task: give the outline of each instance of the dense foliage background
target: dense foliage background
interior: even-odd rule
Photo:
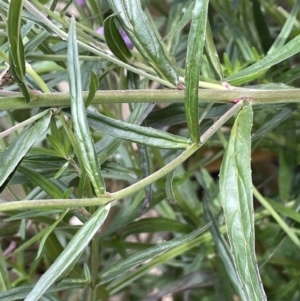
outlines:
[[[0,56],[2,70],[0,84],[0,225],[1,237],[0,260],[0,300],[144,300],[183,300],[188,301],[231,300],[300,300],[299,179],[299,104],[300,0],[256,0],[142,0],[82,0],[78,1],[12,0],[8,2],[0,0],[1,23]]]

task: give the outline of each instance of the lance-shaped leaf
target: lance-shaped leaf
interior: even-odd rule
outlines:
[[[169,30],[167,35],[162,39],[165,40],[169,39],[183,29],[186,24],[192,19],[192,14],[194,6],[194,2],[189,3],[188,1],[184,3],[182,2],[181,4],[178,0],[177,3],[174,3],[169,15],[169,18],[172,17],[172,10],[174,6],[179,7],[180,12],[184,12],[180,20],[178,21],[176,17],[174,18],[176,23],[174,24],[173,22],[168,24],[168,26],[167,30]]]
[[[262,73],[266,71],[273,66],[287,59],[300,52],[300,35],[298,35],[284,46],[280,48],[269,54],[254,64],[226,78],[225,81],[231,84],[237,85],[238,84],[242,84],[251,80],[258,78]]]
[[[282,47],[283,47],[294,25],[295,21],[297,18],[298,13],[300,9],[300,0],[297,0],[294,6],[285,23],[281,30],[280,34],[277,37],[271,48],[269,49],[268,54],[269,54]]]
[[[36,284],[31,292],[27,296],[24,301],[37,301],[56,280],[60,278],[67,273],[68,273],[80,255],[87,246],[105,220],[110,209],[110,205],[99,208],[94,214],[80,229],[74,236],[66,247],[51,266],[42,276]]]
[[[35,184],[40,187],[51,197],[59,199],[64,198],[64,193],[51,181],[45,177],[41,174],[35,171],[30,169],[23,166],[19,166],[18,171],[28,178],[31,181]]]
[[[70,86],[71,102],[71,110],[75,136],[77,139],[78,146],[80,151],[76,154],[81,157],[81,161],[84,166],[80,166],[85,169],[98,197],[99,196],[105,193],[105,186],[97,159],[92,138],[87,121],[85,110],[85,105],[82,96],[82,92],[80,68],[76,38],[76,34],[75,19],[72,17],[70,27],[68,45],[68,69]]]
[[[140,161],[142,176],[144,178],[148,177],[151,173],[150,164],[150,160],[148,151],[146,146],[139,144],[137,146],[140,159]],[[141,213],[142,214],[146,212],[150,204],[152,197],[152,189],[151,185],[149,185],[145,187],[145,196]]]
[[[150,259],[152,259],[156,256],[167,251],[167,250],[174,249],[179,246],[181,246],[188,242],[189,242],[202,233],[207,230],[210,225],[210,223],[203,227],[195,230],[188,234],[178,237],[166,242],[161,243],[138,253],[134,254],[123,260],[120,260],[109,267],[109,270],[103,271],[101,279],[101,283],[105,283],[125,273]]]
[[[21,37],[20,33],[20,29],[22,9],[22,1],[18,0],[11,0],[9,5],[7,25],[8,36],[9,48],[9,55],[10,69],[14,78],[18,83],[27,103],[30,101],[30,96],[24,79],[26,71],[25,67],[25,63],[24,46]]]
[[[22,11],[22,18],[33,22],[46,30],[51,34],[55,33],[42,21],[37,18],[32,14],[27,11]],[[8,11],[9,9],[9,5],[3,1],[1,0],[0,1],[0,6],[3,10]]]
[[[244,106],[236,118],[225,152],[220,173],[220,193],[225,215],[228,237],[231,249],[236,270],[243,289],[249,301],[267,300],[266,298],[259,274],[255,252],[253,202],[252,188],[251,169],[250,163],[251,159],[251,132],[253,113],[251,105],[246,101]]]
[[[117,16],[121,26],[125,31],[132,42],[144,58],[152,67],[160,77],[167,80],[175,86],[178,86],[178,75],[176,70],[167,57],[162,46],[149,21],[143,11],[141,5],[140,0],[108,0],[110,7]]]
[[[251,0],[252,3],[248,7],[252,7],[254,23],[257,31],[260,42],[264,52],[265,54],[269,50],[272,44],[272,38],[270,34],[269,27],[265,19],[265,17],[262,10],[261,5],[259,0]]]
[[[123,61],[126,62],[132,57],[132,55],[124,41],[115,23],[115,17],[110,17],[104,21],[104,34],[107,44],[110,49],[114,54],[117,57]]]
[[[11,281],[9,278],[8,271],[5,260],[4,255],[2,251],[1,245],[0,247],[0,292],[4,292],[11,288]]]
[[[186,63],[185,74],[185,84],[186,82],[185,99],[184,101],[185,105],[186,116],[188,127],[190,132],[191,140],[198,143],[200,138],[198,120],[198,98],[199,76],[200,67],[203,51],[205,40],[205,35],[207,22],[208,6],[209,0],[196,0],[195,5],[193,11],[191,27],[188,40],[188,46]]]
[[[207,54],[214,69],[221,80],[224,78],[223,73],[219,58],[218,53],[217,51],[213,40],[213,36],[211,30],[209,21],[207,21],[205,43],[205,47]]]
[[[85,102],[85,108],[89,108],[87,107],[91,104],[94,97],[98,88],[99,84],[99,80],[97,75],[91,69],[90,73],[90,77],[89,92],[87,98]]]
[[[290,116],[296,109],[297,108],[291,107],[286,107],[280,112],[274,116],[273,117],[269,117],[269,120],[268,120],[262,124],[262,125],[252,136],[252,141],[253,141],[259,138],[264,135],[268,132],[275,128],[277,126]]]
[[[34,143],[38,141],[45,134],[49,127],[50,121],[52,114],[50,110],[47,110],[47,114],[34,124],[26,129],[10,144],[8,148],[1,153],[0,158],[0,167],[1,165],[0,174],[0,188],[3,184],[14,171],[19,163],[27,153]]]
[[[58,284],[49,288],[46,293],[50,294],[56,292],[60,292],[64,290],[68,290],[69,291],[77,289],[84,289],[88,286],[89,282],[88,280],[84,281],[81,279],[75,279],[69,280],[71,279],[67,279],[62,281]],[[33,286],[32,284],[26,284],[14,288],[0,294],[1,301],[22,300],[26,297],[28,293],[32,290]]]
[[[92,128],[101,132],[105,134],[133,142],[138,143],[149,146],[170,149],[184,149],[192,143],[187,138],[171,134],[164,131],[153,129],[148,127],[140,126],[128,123],[110,118],[106,116],[100,114],[96,112],[88,111],[88,122]]]
[[[170,203],[174,203],[175,204],[177,200],[176,201],[175,193],[173,188],[173,184],[174,176],[176,169],[173,169],[167,176],[166,182],[165,184],[165,188],[167,199]],[[179,156],[182,152],[182,151],[178,150],[175,156],[175,158]]]
[[[210,229],[211,234],[215,243],[219,255],[223,263],[227,273],[232,283],[240,297],[242,301],[247,301],[246,295],[240,282],[234,265],[234,261],[231,253],[227,243],[222,234],[220,230],[216,219],[213,215],[209,207],[209,203],[204,197],[203,203],[204,213],[207,220],[212,222]]]

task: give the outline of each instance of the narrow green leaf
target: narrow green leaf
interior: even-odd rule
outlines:
[[[38,301],[40,297],[44,294],[49,287],[75,264],[75,260],[77,259],[87,246],[105,220],[108,214],[110,208],[110,204],[104,207],[100,207],[94,214],[80,229],[73,237],[69,243],[64,249],[57,259],[50,267],[42,276],[31,291],[27,296],[24,301]]]
[[[27,125],[31,124],[40,119],[44,116],[49,114],[49,110],[45,110],[29,118],[22,122],[18,123],[15,125],[11,127],[7,130],[4,131],[0,133],[0,138],[2,138],[9,135],[10,134],[20,129],[21,128],[25,127]]]
[[[69,211],[69,209],[68,209],[64,211],[57,219],[47,230],[43,236],[43,237],[39,245],[39,248],[37,254],[36,259],[40,257],[42,251],[46,240],[47,238],[52,232],[55,228],[62,220]]]
[[[101,283],[105,283],[125,273],[131,269],[148,260],[153,258],[159,254],[188,242],[207,230],[210,225],[208,223],[205,227],[195,230],[188,234],[157,245],[144,251],[132,255],[126,259],[113,264],[114,265],[108,269],[109,270],[102,272]]]
[[[58,179],[68,167],[70,163],[68,161],[64,163],[61,167],[56,173],[53,177],[53,179]]]
[[[81,279],[70,279],[72,280],[67,279],[62,281],[58,284],[49,288],[46,293],[51,293],[60,292],[63,290],[69,290],[67,291],[78,289],[85,289],[89,283],[89,282],[86,281]],[[20,299],[25,300],[24,299],[28,293],[32,290],[33,286],[32,284],[28,285],[22,285],[14,288],[6,292],[0,294],[1,301],[22,300]]]
[[[123,166],[118,163],[113,162],[109,161],[107,161],[102,164],[103,170],[107,172],[108,173],[114,173],[122,175],[124,175],[124,177],[130,177],[134,179],[138,179],[139,178],[137,174],[131,169]]]
[[[25,219],[33,219],[36,217],[40,217],[40,216],[44,217],[45,215],[45,211],[28,210],[20,213],[17,213],[10,217],[5,219],[7,222],[16,220]],[[62,212],[62,210],[47,210],[47,214],[48,216],[56,214],[61,214]],[[46,224],[46,221],[45,222]]]
[[[165,184],[165,188],[167,199],[169,202],[174,204],[176,203],[176,199],[175,194],[173,187],[173,180],[176,169],[172,170],[167,176],[166,182]],[[177,151],[175,158],[179,156],[182,152],[183,151]]]
[[[268,198],[267,200],[268,204],[272,207],[279,213],[299,223],[300,223],[300,213],[295,211],[295,210],[296,209],[287,207],[282,204],[278,202]]]
[[[74,188],[75,187],[72,187],[68,188],[68,189],[64,191],[64,195],[63,198],[66,199],[70,198],[71,194],[72,195]]]
[[[95,144],[96,151],[98,155],[98,161],[101,166],[111,155],[115,153],[115,152],[123,142],[121,139],[116,139],[115,137],[107,136],[106,137],[102,139]]]
[[[176,70],[167,57],[161,44],[144,12],[143,12],[140,0],[108,0],[109,5],[118,18],[121,26],[125,31],[132,42],[146,61],[146,62],[150,64],[160,77],[167,80],[175,86],[179,86],[178,81],[178,75]]]
[[[221,200],[219,194],[219,190],[218,183],[216,183],[210,172],[206,169],[202,167],[201,166],[200,172],[196,172],[195,175],[197,180],[205,192],[204,198],[207,197],[210,201],[209,206],[210,204],[210,208],[215,215],[221,208]],[[216,155],[215,159],[218,158],[223,155],[223,150],[219,152]],[[211,161],[214,162],[214,160]]]
[[[48,114],[44,116],[34,124],[30,127],[27,127],[9,146],[9,147],[0,154],[0,167],[1,165],[0,174],[0,187],[5,182],[8,177],[12,174],[17,166],[32,146],[32,145],[38,141],[44,136],[48,129],[50,122],[52,114],[51,110],[48,110]]]
[[[254,64],[226,78],[225,81],[234,85],[242,84],[250,80],[254,79],[259,78],[260,75],[273,66],[287,59],[300,52],[300,35],[299,35],[282,47],[269,54]]]
[[[230,16],[223,11],[220,11],[220,14],[225,23],[228,27],[231,35],[234,42],[237,46],[243,57],[246,62],[250,62],[255,60],[250,43],[249,38],[244,33],[240,27],[240,25],[236,23],[235,19]]]
[[[162,128],[165,126],[169,126],[186,122],[185,112],[184,109],[184,105],[179,103],[175,103],[167,106],[161,109],[156,110],[150,113],[146,120],[146,124],[150,127],[157,128]],[[222,116],[232,105],[226,104],[212,107],[206,115],[205,118],[211,119],[212,118],[218,118]],[[199,116],[204,113],[204,108],[199,105]]]
[[[98,76],[91,70],[90,73],[90,79],[89,92],[87,98],[85,102],[85,108],[88,108],[90,104],[91,104],[93,99],[95,95],[97,90],[98,90],[99,82]]]
[[[272,44],[272,39],[269,31],[269,27],[265,19],[265,17],[263,13],[261,8],[260,1],[258,0],[251,0],[252,4],[252,5],[249,4],[252,8],[254,18],[254,22],[259,39],[264,52],[265,53],[267,53],[270,48]]]
[[[173,182],[174,174],[176,169],[172,170],[167,176],[166,182],[165,184],[165,188],[167,200],[171,203],[175,204],[176,202],[176,200],[173,188]]]
[[[297,152],[296,148],[291,147],[279,147],[279,172],[278,177],[279,195],[282,201],[285,202],[289,201],[294,173],[295,166],[297,165]],[[285,133],[286,142],[292,141],[296,141],[296,133],[294,129],[290,130],[283,131],[283,136]]]
[[[286,108],[285,108],[279,113],[274,116],[270,119],[264,123],[262,125],[253,135],[252,137],[252,141],[253,141],[259,138],[265,134],[270,131],[274,128],[281,123],[291,115],[296,109],[295,107],[288,107]]]
[[[25,44],[25,49],[24,51],[26,55],[30,53],[36,49],[49,35],[49,32],[45,30],[43,30],[37,34]]]
[[[31,246],[39,241],[43,236],[47,229],[47,228],[40,230],[38,233],[29,239],[27,239],[25,243],[24,243],[12,252],[12,256],[13,255],[20,253],[21,253],[27,249]],[[2,298],[4,294],[1,294],[0,292],[0,297],[1,301],[3,300]],[[45,217],[45,212],[43,212],[43,217]],[[26,295],[24,295],[23,299]],[[11,291],[10,289],[9,292]],[[9,296],[9,293],[8,294]]]
[[[210,229],[209,229],[211,233],[220,257],[223,263],[227,273],[233,285],[240,297],[242,301],[249,301],[246,297],[245,292],[239,280],[239,278],[235,268],[234,261],[233,257],[226,241],[221,233],[216,219],[213,215],[211,211],[209,202],[204,197],[203,203],[204,213],[206,220],[212,222]]]
[[[132,55],[124,41],[115,23],[116,16],[112,16],[108,18],[107,18],[104,23],[104,34],[107,45],[114,55],[123,61],[126,62],[132,57]]]
[[[45,29],[51,34],[55,33],[43,22],[37,18],[27,11],[22,11],[22,18],[33,22]],[[10,6],[6,3],[4,1],[0,0],[0,7],[4,9],[6,11],[8,11]]]
[[[200,143],[200,136],[198,120],[198,104],[199,76],[200,68],[205,40],[205,35],[207,22],[208,8],[209,0],[196,0],[193,11],[191,27],[188,40],[188,46],[186,62],[185,73],[185,79],[186,87],[185,91],[184,100],[186,114],[187,124],[189,129],[192,142]]]
[[[120,232],[122,235],[122,237],[126,237],[131,234],[144,233],[152,233],[164,231],[168,231],[182,233],[187,233],[191,232],[192,228],[192,227],[187,224],[184,224],[176,220],[171,219],[162,217],[158,217],[156,218],[150,217],[152,218],[143,218],[137,221],[133,222],[122,230]]]
[[[105,193],[105,185],[97,159],[91,134],[88,125],[86,117],[84,104],[82,96],[81,79],[80,66],[78,56],[75,21],[74,16],[71,20],[68,44],[68,69],[70,86],[71,100],[71,108],[74,132],[80,151],[77,155],[81,156],[81,162],[85,165],[81,167],[85,169],[98,197]]]
[[[297,15],[300,9],[300,0],[297,0],[290,14],[276,39],[271,48],[269,49],[268,54],[269,54],[279,49],[284,46],[285,43],[294,25],[294,23],[297,17]]]
[[[116,150],[121,144],[124,141],[110,136],[106,136],[106,137],[102,139],[98,142],[95,144],[95,148],[98,155],[98,159],[100,165],[101,164],[107,160]],[[127,120],[128,123],[138,123],[140,116],[142,113],[143,104],[136,104],[134,109],[131,114]]]
[[[60,134],[58,130],[57,124],[55,119],[52,119],[50,123],[50,131],[52,136],[56,138],[56,139],[60,141]]]
[[[143,199],[144,195],[144,190],[140,190],[132,197],[131,202],[129,202],[120,208],[120,210],[112,221],[107,229],[100,234],[100,238],[107,238],[111,235],[120,231],[127,225],[139,217],[141,208],[141,203]]]
[[[26,103],[30,102],[30,97],[25,81],[25,75],[26,71],[25,66],[25,59],[24,48],[22,40],[20,33],[21,19],[22,10],[23,6],[22,7],[23,0],[11,0],[9,5],[7,25],[8,36],[9,48],[9,53],[10,69],[14,78],[17,82],[24,96]]]
[[[108,285],[108,289],[111,294],[115,293],[119,291],[126,286],[132,283],[135,279],[140,279],[142,275],[144,275],[150,270],[158,265],[162,265],[167,262],[176,257],[181,255],[195,247],[198,247],[202,242],[207,241],[211,236],[205,234],[200,236],[188,240],[190,241],[186,241],[181,244],[174,247],[158,255],[148,262],[142,265],[131,272],[129,272],[123,277],[118,281]],[[201,228],[203,232],[210,226],[210,223]]]
[[[48,237],[44,244],[44,250],[45,254],[48,258],[51,263],[51,264],[55,264],[60,256],[61,256],[66,246],[62,246],[62,245],[57,236],[55,232],[51,232],[48,236]],[[74,278],[78,278],[82,276],[83,269],[81,265],[76,263],[78,259],[76,256],[72,257],[72,263],[69,267],[62,271],[62,273],[55,279],[57,283],[58,279],[62,279],[68,275]],[[73,231],[72,236],[76,235]]]
[[[177,186],[173,188],[174,195],[174,199],[175,197],[176,202],[182,209],[193,223],[198,226],[202,223],[199,217],[199,212],[196,211],[195,205],[192,201],[187,202],[187,194],[190,198],[189,191],[185,190],[186,189],[190,189],[191,187],[188,182],[187,182]]]
[[[251,158],[251,132],[253,113],[251,105],[245,101],[243,109],[239,113],[233,126],[223,159],[220,172],[220,193],[225,215],[228,237],[238,276],[247,297],[250,301],[266,300],[266,296],[261,281],[256,258],[255,251],[253,202],[252,189],[251,168],[250,164]]]
[[[179,5],[181,11],[184,11],[184,13],[181,19],[177,22],[176,21],[176,25],[172,27],[168,33],[163,39],[164,40],[166,40],[170,38],[181,30],[192,18],[193,10],[194,6],[194,2],[192,0],[191,2],[186,9],[183,7],[178,3],[175,4]],[[174,25],[173,23],[172,25]]]
[[[18,166],[18,171],[24,175],[31,181],[40,187],[50,196],[54,198],[61,199],[63,198],[63,192],[54,184],[48,179],[43,176],[39,173],[22,166]]]
[[[56,137],[49,134],[46,135],[46,136],[53,149],[57,152],[57,155],[62,157],[65,158],[66,156],[66,154],[63,146],[59,140]]]
[[[11,287],[11,282],[9,278],[8,271],[4,257],[2,250],[1,244],[0,246],[0,292],[4,292],[10,289]]]
[[[275,208],[280,211],[280,207],[275,205],[273,208],[274,202],[268,202],[260,193],[255,187],[253,187],[254,193],[254,195],[261,204],[263,207],[267,209],[278,224],[299,249],[300,249],[300,241],[298,237],[292,229],[276,211]]]
[[[141,144],[138,144],[138,151],[140,160],[142,175],[143,179],[144,178],[148,177],[151,173],[150,164],[150,160],[148,152],[147,147]],[[145,196],[141,213],[142,214],[146,211],[150,204],[152,197],[152,187],[153,186],[149,185],[145,187]]]
[[[154,301],[168,299],[163,297],[168,295],[172,296],[187,291],[192,291],[196,287],[203,287],[207,286],[211,284],[216,280],[217,274],[213,272],[209,271],[197,271],[192,273],[183,275],[179,278],[173,281],[169,284],[159,289],[158,293],[152,293],[147,297],[141,300],[144,301]]]
[[[207,21],[207,24],[205,34],[205,48],[210,61],[216,72],[220,80],[222,80],[224,76],[223,77],[223,73],[219,58],[218,53],[216,49],[215,44],[213,40],[213,38],[209,21]]]
[[[88,122],[91,127],[105,134],[118,138],[138,143],[149,146],[156,147],[174,149],[184,149],[190,145],[190,140],[183,137],[167,133],[163,131],[141,126],[136,125],[113,119],[106,116],[100,114],[96,112],[89,111],[87,112],[88,118]]]

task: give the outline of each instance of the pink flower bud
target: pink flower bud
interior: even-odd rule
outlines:
[[[86,6],[86,0],[76,0],[77,4],[82,7]]]
[[[128,37],[126,32],[122,29],[120,29],[120,34],[124,41],[126,45],[129,49],[133,49],[134,46],[132,42],[129,37]],[[101,35],[104,35],[104,28],[103,26],[99,28],[98,28],[96,32]]]

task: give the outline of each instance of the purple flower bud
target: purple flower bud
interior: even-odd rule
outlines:
[[[82,7],[86,6],[86,0],[76,0],[77,4]]]
[[[129,49],[133,49],[134,45],[133,44],[129,37],[128,37],[126,32],[121,28],[120,30],[120,34],[124,41],[126,45]],[[101,35],[104,35],[104,28],[103,26],[99,28],[98,28],[96,32]],[[78,1],[80,0],[76,0]]]
[[[98,28],[96,32],[101,35],[104,35],[104,27],[103,26],[99,28]]]
[[[121,28],[120,31],[120,33],[125,43],[129,49],[133,49],[134,46],[132,42],[125,31],[123,31],[125,30]]]

